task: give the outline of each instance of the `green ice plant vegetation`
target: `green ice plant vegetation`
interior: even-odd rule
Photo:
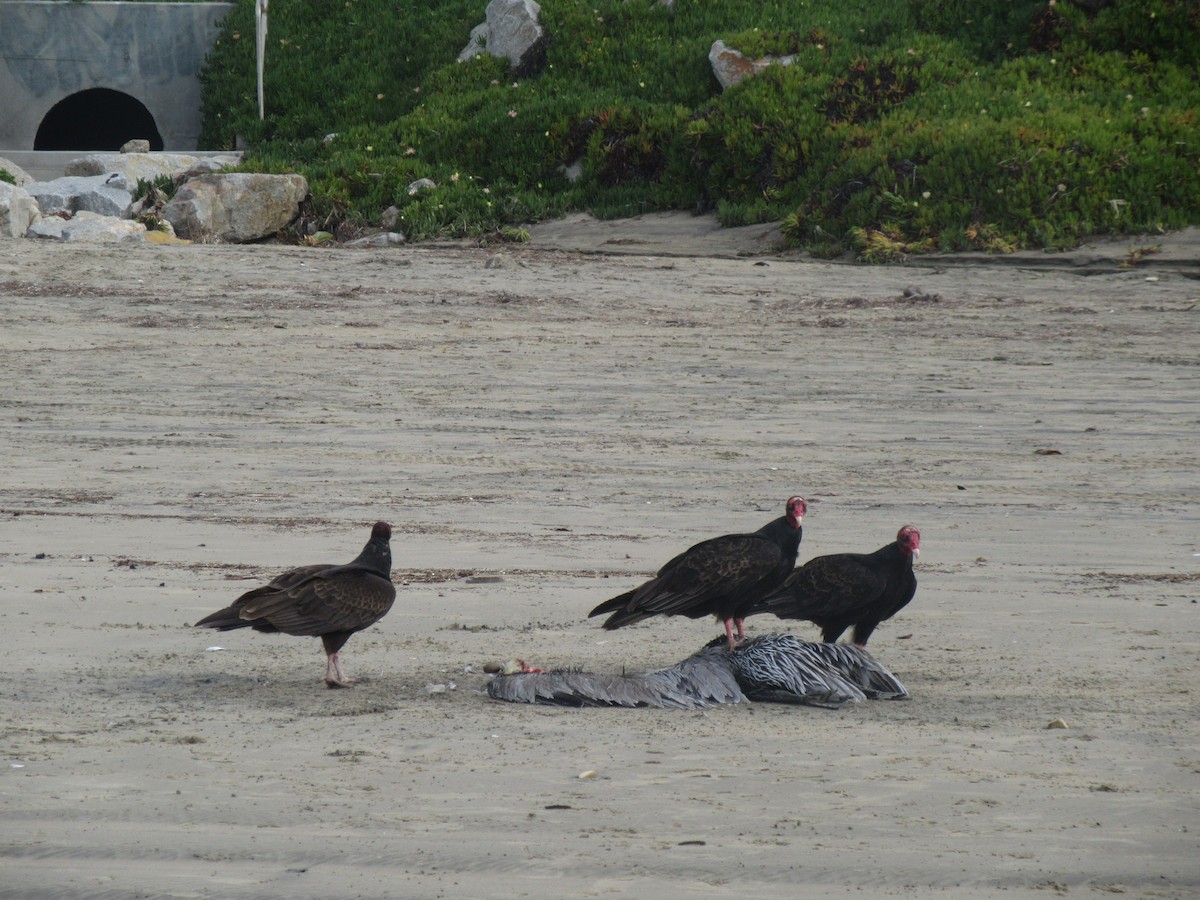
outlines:
[[[971,5],[949,0],[773,0],[544,0],[540,10],[548,36],[544,60],[523,72],[487,54],[457,63],[472,26],[483,20],[486,0],[281,0],[272,4],[266,70],[266,118],[259,121],[255,91],[253,1],[237,0],[204,71],[204,147],[248,147],[243,169],[305,174],[312,190],[312,214],[322,229],[374,226],[390,205],[400,210],[397,226],[411,240],[470,236],[511,240],[529,223],[581,210],[608,219],[667,209],[713,211],[728,226],[780,220],[786,240],[822,256],[884,261],[929,251],[1065,248],[1097,234],[1151,234],[1200,222],[1200,3],[1190,0],[1009,0]],[[749,56],[789,58],[722,92],[707,59],[717,39]],[[409,191],[423,177],[436,187]]]

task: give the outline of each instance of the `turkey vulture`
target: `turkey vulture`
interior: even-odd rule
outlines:
[[[822,640],[835,643],[844,630],[853,625],[853,643],[863,648],[878,624],[894,615],[910,602],[916,591],[917,582],[913,570],[913,557],[919,556],[920,534],[914,526],[906,525],[899,530],[895,541],[870,554],[843,553],[817,557],[794,570],[779,589],[752,604],[746,615],[770,612],[781,618],[810,620],[822,628]]]
[[[724,623],[730,652],[745,638],[743,617],[745,609],[780,586],[794,566],[802,534],[801,523],[807,508],[806,500],[793,496],[786,502],[786,513],[752,534],[733,534],[706,540],[681,553],[662,567],[654,578],[639,587],[600,604],[588,616],[610,614],[603,627],[610,630],[656,615],[683,615],[693,619],[713,614]]]
[[[605,675],[569,670],[548,671],[532,670],[494,677],[486,689],[491,698],[505,701],[581,707],[642,707],[696,709],[755,700],[798,703],[834,708],[866,699],[907,699],[909,695],[903,685],[864,649],[845,644],[808,643],[788,634],[772,634],[750,640],[729,653],[725,651],[726,636],[718,637],[694,655],[672,667],[640,675]]]
[[[353,633],[365,629],[383,617],[393,605],[396,591],[391,579],[390,525],[379,521],[373,526],[370,540],[356,559],[345,565],[318,564],[295,568],[275,578],[268,584],[245,593],[230,606],[200,620],[195,627],[209,627],[222,631],[250,627],[258,631],[321,637],[328,660],[325,682],[329,688],[349,687],[361,680],[345,676],[338,653]]]

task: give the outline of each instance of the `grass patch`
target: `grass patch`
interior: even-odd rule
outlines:
[[[541,7],[549,38],[538,70],[518,74],[492,56],[454,62],[486,5],[482,0],[417,3],[397,0],[315,0],[272,7],[266,74],[267,118],[258,121],[254,81],[253,2],[238,0],[204,71],[204,145],[217,149],[249,142],[244,169],[302,172],[311,184],[314,217],[331,230],[342,222],[373,225],[388,206],[399,208],[398,228],[411,240],[505,234],[507,229],[580,209],[608,218],[666,209],[712,210],[726,226],[781,220],[786,239],[829,257],[853,248],[869,260],[934,250],[1063,248],[1097,233],[1154,233],[1200,222],[1200,86],[1193,66],[1200,55],[1200,6],[1192,0],[1065,0],[1011,0],[978,8],[942,0],[677,0],[672,8],[649,0],[563,0]],[[793,58],[723,92],[708,67],[707,52],[717,38],[755,58],[767,55]],[[409,192],[409,185],[424,177],[437,187]]]

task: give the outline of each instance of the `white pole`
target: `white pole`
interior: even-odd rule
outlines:
[[[260,120],[265,119],[263,76],[264,78],[264,64],[268,21],[268,0],[256,0],[256,57],[257,79],[257,92]]]

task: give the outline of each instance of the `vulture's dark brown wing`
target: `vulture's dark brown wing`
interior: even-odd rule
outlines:
[[[613,613],[604,626],[611,629],[654,615],[682,615],[694,618],[721,613],[725,606],[736,603],[739,598],[758,591],[764,580],[774,576],[784,562],[784,555],[778,544],[758,534],[743,534],[718,537],[697,544],[668,562],[655,577],[638,588],[598,606],[590,615]]]
[[[650,612],[672,614],[709,604],[718,597],[750,590],[777,568],[782,556],[777,544],[756,534],[721,536],[701,543],[665,565],[656,578],[634,592],[633,602]],[[709,609],[702,609],[700,615],[709,613]]]
[[[316,564],[290,570],[276,577],[267,585],[256,588],[243,594],[228,607],[211,614],[196,622],[194,627],[208,627],[223,631],[252,627],[257,631],[274,632],[281,630],[265,619],[243,615],[243,611],[247,605],[253,604],[260,598],[287,590],[305,581],[319,572],[335,568],[333,564]]]
[[[314,564],[316,565],[301,566],[283,573],[275,578],[267,585],[255,589],[242,595],[234,605],[267,592],[286,590],[308,579],[318,573],[336,568],[335,564]]]
[[[870,554],[839,554],[817,557],[793,572],[778,590],[750,605],[747,615],[769,612],[781,618],[808,620],[821,627],[824,641],[836,641],[846,628],[854,626],[854,642],[864,646],[877,625],[903,608],[915,595],[916,579],[912,569],[912,556],[893,542]]]
[[[395,599],[395,587],[390,581],[375,574],[348,566],[333,567],[304,567],[318,569],[304,577],[290,577],[295,573],[288,573],[268,586],[245,594],[238,602],[240,617],[250,620],[267,620],[276,630],[293,635],[321,635],[333,632],[353,632],[370,626],[388,612]]]
[[[801,618],[819,622],[831,618],[854,617],[877,602],[887,589],[888,577],[887,571],[873,564],[872,556],[863,554],[837,554],[815,558],[793,572],[785,581],[783,587],[762,604],[782,618]]]

